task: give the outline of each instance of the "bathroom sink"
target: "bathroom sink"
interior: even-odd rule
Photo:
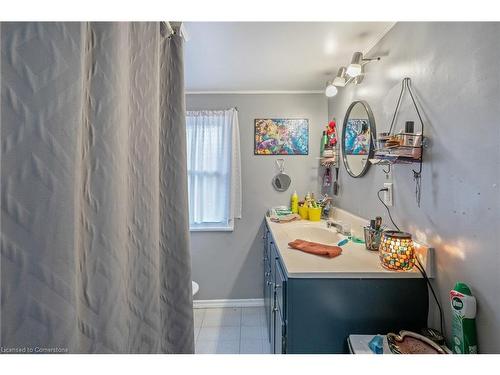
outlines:
[[[291,241],[298,239],[332,245],[332,244],[336,244],[344,238],[344,237],[338,234],[335,230],[331,229],[308,225],[303,225],[291,228],[287,228],[286,233],[290,238],[290,242]]]

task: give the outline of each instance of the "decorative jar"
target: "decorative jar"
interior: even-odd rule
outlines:
[[[379,255],[382,266],[388,270],[397,271],[407,271],[413,269],[415,262],[415,252],[411,234],[397,231],[383,231],[379,249]]]

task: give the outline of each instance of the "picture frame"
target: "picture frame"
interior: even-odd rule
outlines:
[[[254,120],[254,155],[309,155],[309,119],[303,118],[262,118]]]

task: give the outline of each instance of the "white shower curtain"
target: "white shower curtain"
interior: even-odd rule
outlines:
[[[5,23],[1,26],[1,269],[1,317],[0,345],[4,347],[44,348],[47,352],[116,353],[192,353],[194,349],[188,223],[182,39],[177,35],[167,36],[159,23]]]

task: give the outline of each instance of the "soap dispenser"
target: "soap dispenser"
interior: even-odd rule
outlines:
[[[296,191],[293,192],[291,199],[291,210],[294,214],[298,213],[298,201],[299,199]]]

